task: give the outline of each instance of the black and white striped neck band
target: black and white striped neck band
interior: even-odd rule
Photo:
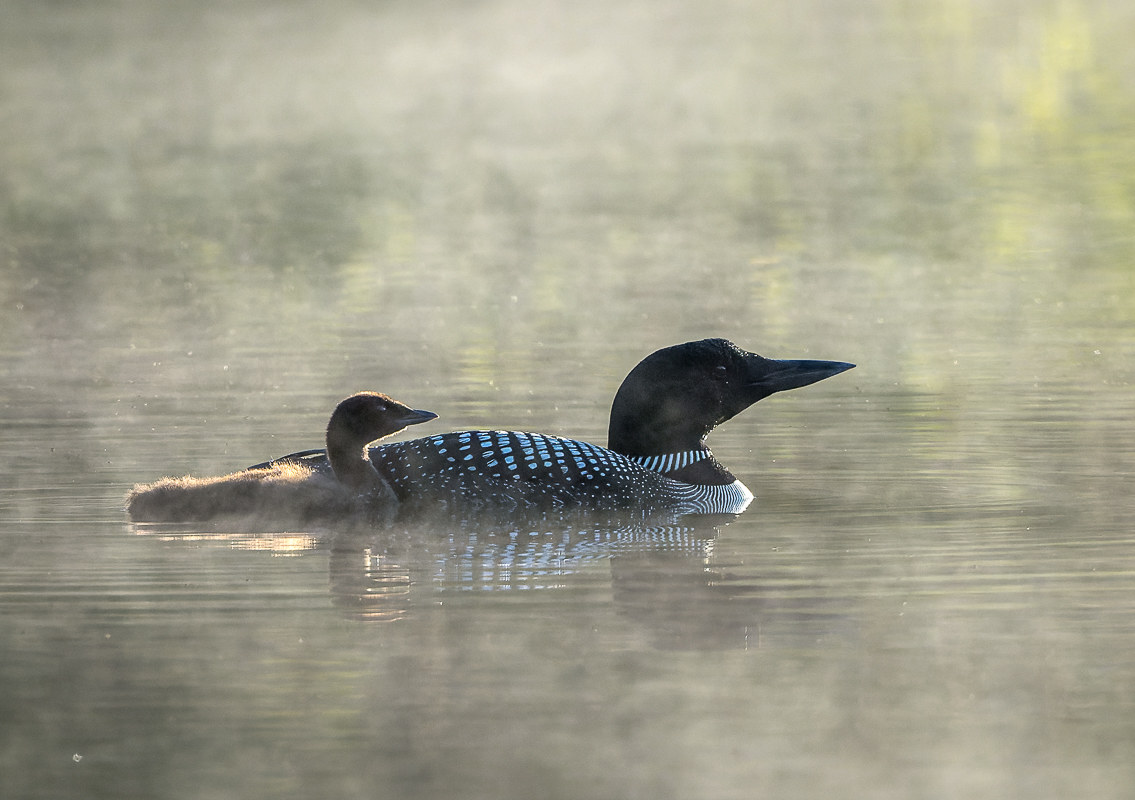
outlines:
[[[677,470],[710,457],[710,451],[702,449],[698,449],[651,456],[630,456],[629,458],[646,469],[664,474]]]

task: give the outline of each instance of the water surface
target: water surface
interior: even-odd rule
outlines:
[[[123,3],[8,3],[0,34],[0,440],[10,456],[0,468],[0,792],[11,798],[374,798],[1129,797],[1135,785],[1135,683],[1131,388],[1135,322],[1132,8],[1111,2],[708,3]],[[857,370],[760,403],[710,436],[715,455],[755,492],[751,509],[730,524],[617,528],[552,522],[497,530],[458,525],[367,533],[132,527],[121,509],[129,486],[167,474],[216,474],[319,444],[329,411],[347,393],[372,388],[442,415],[430,429],[520,428],[604,442],[610,401],[624,374],[653,349],[703,336],[724,336],[767,356],[852,360]]]

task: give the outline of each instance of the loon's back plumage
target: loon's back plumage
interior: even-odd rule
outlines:
[[[382,473],[400,498],[411,503],[421,497],[427,502],[443,499],[455,512],[489,507],[544,511],[578,507],[599,511],[639,510],[684,513],[740,513],[753,497],[744,486],[699,486],[675,481],[612,450],[577,440],[540,434],[511,431],[463,431],[375,447],[369,452],[372,463]]]
[[[852,368],[851,363],[818,361],[776,361],[742,350],[725,339],[709,339],[666,348],[649,355],[626,377],[612,404],[608,448],[572,439],[515,431],[461,431],[372,447],[368,457],[409,510],[441,510],[458,514],[486,509],[544,511],[562,509],[718,514],[739,514],[753,498],[748,489],[712,457],[704,439],[713,428],[773,392],[800,387]],[[301,462],[319,470],[327,468],[322,451],[304,451],[280,460]]]

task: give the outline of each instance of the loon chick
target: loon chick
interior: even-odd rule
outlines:
[[[357,393],[339,403],[329,419],[326,435],[329,470],[320,470],[298,463],[274,463],[215,478],[164,478],[154,483],[135,486],[126,499],[126,507],[133,521],[172,522],[204,521],[219,516],[244,516],[305,522],[364,514],[373,522],[390,522],[397,511],[399,501],[388,483],[369,460],[367,444],[398,432],[407,427],[437,418],[434,413],[412,409],[378,392]]]
[[[369,459],[386,478],[401,501],[420,513],[443,508],[448,512],[570,509],[685,514],[736,514],[753,499],[748,489],[714,459],[704,440],[711,430],[757,401],[776,392],[804,386],[853,368],[852,363],[823,361],[776,361],[747,352],[725,339],[708,339],[664,348],[647,357],[630,372],[617,393],[611,411],[608,448],[566,438],[514,431],[461,431],[373,447]],[[299,463],[318,469],[328,469],[323,451],[305,451],[271,463]]]

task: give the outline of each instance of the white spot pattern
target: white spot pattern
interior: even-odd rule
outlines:
[[[370,451],[371,460],[402,499],[427,503],[439,501],[456,510],[466,507],[541,508],[587,507],[602,510],[649,508],[684,513],[740,513],[753,497],[739,481],[728,485],[695,485],[672,480],[637,460],[591,443],[534,433],[505,431],[464,431],[374,447]],[[674,469],[708,457],[708,451],[689,451],[654,458],[656,466]]]

